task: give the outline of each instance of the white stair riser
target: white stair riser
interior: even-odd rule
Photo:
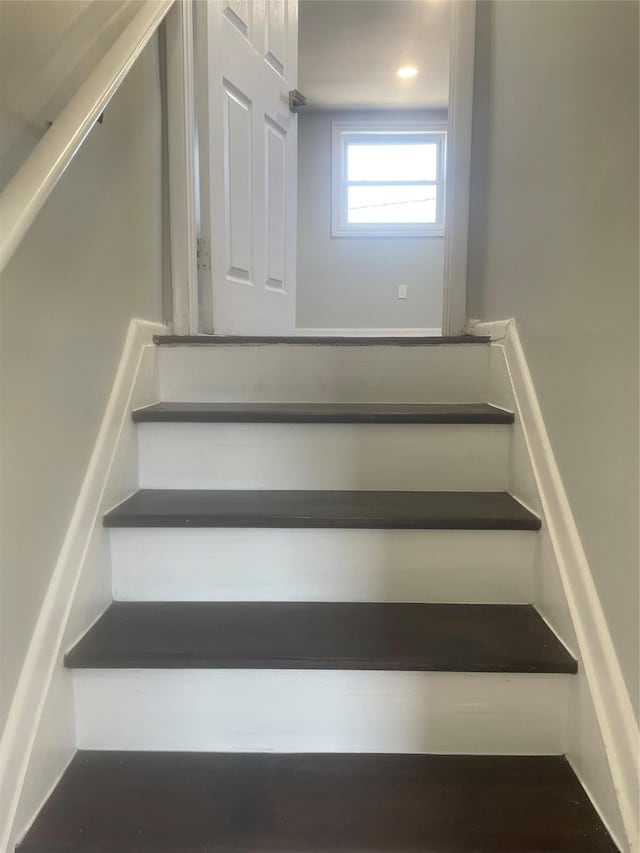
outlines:
[[[308,346],[300,345],[159,347],[160,380],[162,400],[187,401],[360,402],[485,402],[487,394],[489,347],[485,345],[391,346]]]
[[[502,491],[507,489],[508,471],[509,425],[334,425],[157,423],[139,425],[140,487],[145,488],[224,489],[314,489],[454,490]]]
[[[394,672],[245,670],[78,670],[74,672],[78,749],[127,750],[365,752],[506,754],[558,754],[564,752],[570,676]]]
[[[383,530],[173,529],[111,529],[114,599],[124,601],[178,600],[265,601],[390,601],[492,603],[530,603],[533,599],[535,533],[523,531]]]

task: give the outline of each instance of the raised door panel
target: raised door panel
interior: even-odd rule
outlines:
[[[267,271],[266,287],[282,290],[286,289],[286,224],[287,178],[287,146],[286,131],[276,122],[266,116],[265,123],[265,171],[266,217]]]
[[[253,9],[254,3],[250,0],[226,0],[223,7],[223,15],[229,23],[233,26],[246,38],[250,40],[252,36],[252,28]]]
[[[287,41],[289,5],[286,0],[265,0],[265,14],[264,18],[265,34],[265,50],[264,57],[269,66],[275,70],[281,77],[286,78],[288,73],[287,62]]]
[[[223,111],[224,182],[226,249],[226,276],[228,280],[250,285],[253,281],[253,184],[254,176],[252,150],[252,101],[226,80],[224,80]]]

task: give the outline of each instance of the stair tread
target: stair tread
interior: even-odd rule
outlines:
[[[138,422],[180,422],[231,423],[235,422],[258,423],[262,422],[285,423],[357,423],[374,424],[378,423],[423,424],[509,424],[514,422],[514,414],[487,403],[466,403],[390,404],[368,403],[231,403],[209,402],[160,402],[133,412],[133,421]]]
[[[65,664],[72,668],[207,668],[376,670],[537,673],[575,673],[578,667],[575,660],[531,605],[473,605],[465,604],[266,602],[114,602],[65,658]]]
[[[19,847],[20,853],[134,853],[160,851],[176,853],[358,853],[554,853],[615,853],[616,847],[564,756],[508,756],[337,754],[165,753],[80,751]]]
[[[458,335],[450,336],[281,336],[198,335],[158,335],[153,337],[155,343],[161,345],[253,345],[276,344],[348,346],[424,346],[454,344],[488,344],[491,340],[489,336]]]
[[[141,489],[103,517],[106,527],[255,527],[290,528],[481,529],[539,530],[541,520],[506,492],[455,492],[311,490],[221,490]]]

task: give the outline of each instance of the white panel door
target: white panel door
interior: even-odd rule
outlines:
[[[209,262],[201,272],[202,310],[201,324],[205,331],[220,334],[293,334],[295,325],[297,117],[289,109],[288,92],[297,86],[297,0],[209,0],[196,4],[197,17],[201,188],[201,235],[209,244]]]

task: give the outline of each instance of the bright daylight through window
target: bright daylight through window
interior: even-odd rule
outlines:
[[[399,130],[390,132],[388,128],[375,130],[356,130],[339,126],[334,125],[334,183],[333,236],[363,235],[396,236],[439,236],[443,234],[444,214],[444,164],[446,131]]]

